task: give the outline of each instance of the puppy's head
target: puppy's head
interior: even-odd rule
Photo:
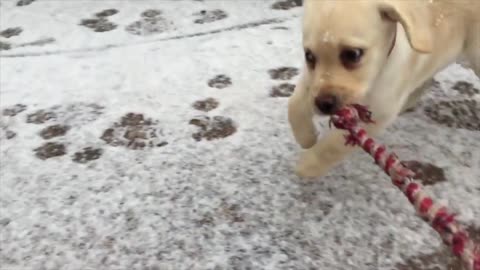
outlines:
[[[428,28],[429,24],[429,15],[426,1],[370,0],[366,1],[352,0],[306,0],[304,10],[303,41],[307,74],[307,84],[312,102],[319,113],[332,114],[343,105],[359,102],[367,95],[370,88],[385,64],[394,45],[398,22],[405,29],[411,48],[419,53],[428,53],[432,46],[431,32]]]

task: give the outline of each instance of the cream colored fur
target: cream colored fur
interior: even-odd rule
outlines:
[[[461,58],[467,59],[476,76],[480,76],[480,0],[306,0],[304,4],[303,33],[303,45],[313,51],[318,59],[314,69],[304,68],[294,93],[289,100],[288,111],[289,120],[295,139],[306,151],[302,153],[296,169],[299,175],[305,177],[314,177],[323,176],[352,152],[354,148],[344,146],[344,132],[334,129],[330,130],[318,141],[312,118],[316,111],[314,107],[314,97],[325,93],[338,95],[342,100],[342,104],[357,103],[369,106],[377,124],[365,127],[372,136],[380,134],[405,109],[412,106],[422,94],[420,86],[440,70]],[[340,49],[345,46],[353,47],[360,46],[367,48],[360,67],[354,70],[346,70],[338,59]],[[396,41],[392,53],[387,56],[395,33]],[[381,14],[387,15],[387,20]]]

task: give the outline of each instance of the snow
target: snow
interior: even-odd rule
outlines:
[[[414,214],[410,205],[365,154],[359,152],[324,178],[305,183],[292,172],[300,150],[290,132],[286,117],[287,99],[269,97],[270,87],[285,82],[270,79],[268,70],[284,66],[300,68],[302,64],[300,20],[302,9],[271,10],[272,1],[38,1],[18,8],[13,1],[1,1],[0,31],[10,27],[23,27],[20,36],[0,39],[13,44],[13,49],[0,51],[0,106],[2,110],[20,103],[28,108],[15,116],[0,116],[0,233],[1,237],[0,264],[6,269],[248,269],[392,269],[409,258],[442,250],[442,245],[435,233]],[[403,158],[429,162],[444,169],[448,180],[426,188],[432,194],[460,212],[462,223],[480,226],[480,131],[445,126],[434,121],[423,112],[424,107],[442,100],[480,100],[480,95],[466,96],[450,89],[459,81],[464,81],[479,89],[480,82],[473,72],[455,64],[435,76],[439,84],[424,100],[418,109],[401,117],[381,139]],[[107,144],[101,137],[106,129],[112,128],[130,111],[154,120],[152,126],[168,144],[162,147],[147,147],[137,150]],[[188,123],[191,119],[202,115],[231,117],[237,129],[234,134],[221,139],[196,141],[192,136],[199,128]],[[133,35],[124,30],[147,9],[159,9],[172,26],[164,32],[146,36]],[[118,28],[105,32],[96,32],[78,23],[107,8],[119,9],[119,13],[108,18]],[[34,150],[47,142],[63,143],[67,149],[65,155],[44,160],[36,158]],[[204,24],[193,24],[199,10],[225,10],[228,18]],[[53,123],[71,126],[67,134],[46,141],[38,133]],[[74,156],[87,146],[103,150],[100,158],[83,164],[74,162]],[[55,112],[56,118],[41,124],[27,123],[27,116],[40,109]],[[219,100],[219,107],[209,112],[194,110],[192,103],[209,97]],[[209,87],[207,82],[220,73],[231,78],[232,84],[222,89]],[[55,42],[39,46],[18,46],[22,44],[53,37]],[[5,139],[4,130],[16,132],[15,138]],[[289,29],[271,29],[280,25]]]

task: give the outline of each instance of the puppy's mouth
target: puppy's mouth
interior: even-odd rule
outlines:
[[[330,112],[332,113],[325,113],[321,111],[316,107],[314,106],[313,110],[315,115],[319,116],[323,118],[323,117],[327,117],[333,115],[334,115],[337,110],[335,111]]]
[[[336,96],[332,95],[321,95],[316,97],[313,101],[313,109],[315,114],[322,116],[329,116],[333,115],[344,106],[344,101]]]

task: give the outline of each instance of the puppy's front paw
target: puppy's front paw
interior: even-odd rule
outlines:
[[[323,176],[327,173],[331,167],[325,162],[318,158],[318,156],[311,150],[306,150],[301,156],[296,168],[296,172],[298,176],[305,178],[314,178]]]

